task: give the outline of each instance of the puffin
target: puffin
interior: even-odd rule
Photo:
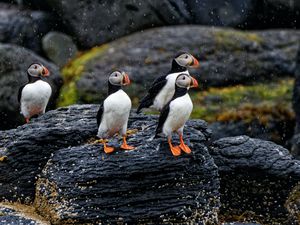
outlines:
[[[128,75],[124,72],[119,71],[115,71],[110,74],[108,81],[108,94],[106,98],[102,103],[99,108],[97,115],[98,132],[97,136],[104,145],[104,152],[108,154],[113,152],[114,148],[106,145],[106,139],[110,138],[116,134],[120,134],[123,138],[123,142],[120,149],[127,150],[131,150],[135,148],[128,145],[126,141],[126,135],[128,120],[130,112],[132,105],[131,100],[127,94],[122,90],[122,87],[130,84],[130,80]]]
[[[18,93],[18,101],[20,105],[21,114],[24,116],[26,123],[29,123],[31,117],[38,115],[44,114],[48,103],[52,93],[52,89],[50,85],[46,81],[42,80],[43,77],[47,77],[50,75],[49,71],[46,67],[39,63],[34,63],[29,66],[27,70],[28,82],[20,87]]]
[[[180,73],[176,79],[175,84],[175,91],[173,97],[161,111],[156,132],[155,137],[166,136],[168,139],[169,146],[171,151],[174,156],[178,156],[181,154],[181,150],[188,154],[191,153],[191,149],[184,143],[183,136],[183,132],[184,126],[186,122],[189,118],[193,108],[193,104],[190,97],[188,93],[189,88],[195,88],[199,86],[197,80],[186,73]],[[177,132],[179,136],[180,140],[180,146],[172,146],[172,132]]]
[[[170,101],[175,91],[175,81],[178,75],[182,73],[189,73],[187,68],[198,68],[199,64],[198,60],[190,54],[185,52],[180,52],[173,58],[172,63],[171,70],[165,75],[158,77],[152,84],[148,91],[147,95],[143,97],[137,110],[137,113],[140,113],[143,108],[153,108],[159,111],[161,111],[166,104]]]

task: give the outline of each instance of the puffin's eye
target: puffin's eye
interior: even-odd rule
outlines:
[[[183,76],[183,80],[185,80],[185,76]]]
[[[186,60],[188,57],[188,55],[186,55],[185,58]]]
[[[37,66],[35,64],[34,69],[37,69]]]
[[[115,74],[115,78],[116,77],[119,75]]]

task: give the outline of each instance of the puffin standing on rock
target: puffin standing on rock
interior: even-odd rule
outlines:
[[[52,88],[47,82],[42,80],[42,77],[46,77],[50,75],[49,70],[40,63],[34,63],[29,66],[27,71],[28,79],[28,83],[20,87],[18,94],[18,100],[20,104],[21,112],[25,119],[27,124],[29,122],[30,118],[36,115],[40,115],[45,113],[45,110],[51,96],[52,92]]]
[[[130,99],[128,95],[122,90],[122,86],[129,85],[130,81],[129,76],[124,72],[116,71],[109,75],[108,84],[108,95],[101,105],[97,114],[98,133],[97,137],[101,139],[101,141],[104,145],[104,149],[105,153],[110,153],[114,151],[114,147],[107,147],[105,139],[110,138],[118,133],[123,136],[123,143],[120,147],[125,150],[131,150],[135,148],[126,144],[126,135],[128,120],[132,104]]]
[[[138,114],[144,108],[153,108],[161,111],[165,105],[169,102],[174,94],[175,90],[175,81],[178,75],[182,73],[190,74],[187,69],[189,67],[196,68],[199,66],[199,62],[195,57],[188,53],[180,53],[175,56],[172,62],[172,66],[170,72],[163,76],[158,77],[152,84],[149,90],[147,95],[141,100],[137,112]]]
[[[159,119],[158,125],[156,131],[156,137],[160,136],[161,134],[165,135],[168,139],[169,146],[171,151],[174,156],[178,156],[181,154],[181,150],[187,153],[187,154],[191,153],[191,149],[184,143],[183,138],[183,129],[186,122],[189,118],[193,108],[193,104],[188,93],[189,88],[198,87],[198,83],[196,79],[187,74],[181,73],[177,78],[175,84],[175,92],[171,100],[162,110]],[[173,146],[171,141],[173,132],[178,132],[180,139],[180,146]]]

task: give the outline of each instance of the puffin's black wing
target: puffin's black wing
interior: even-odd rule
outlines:
[[[165,76],[161,76],[155,79],[151,85],[150,90],[151,88],[152,87],[159,83],[163,81],[167,81],[166,80],[167,75],[163,75]]]
[[[157,128],[156,127],[156,132],[155,137],[159,137],[159,136],[162,132],[163,126],[169,114],[170,108],[170,104],[168,103],[162,110],[160,114],[160,115]]]
[[[140,102],[140,104],[137,110],[137,114],[138,113],[142,110],[141,109],[150,107],[152,105],[155,98],[160,91],[166,84],[167,83],[166,76],[160,76],[162,77],[158,77],[152,84],[149,90],[148,89],[148,94],[145,96],[143,98]]]
[[[18,102],[20,103],[21,98],[22,94],[22,91],[26,84],[22,85],[19,89],[18,94]]]
[[[99,109],[97,113],[97,122],[98,128],[101,122],[104,109],[103,103],[102,103],[99,108]]]

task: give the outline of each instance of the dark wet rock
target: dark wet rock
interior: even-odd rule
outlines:
[[[262,1],[252,0],[242,0],[244,1],[236,0],[220,1],[212,0],[186,0],[187,4],[189,7],[193,19],[193,23],[202,24],[222,26],[230,26],[245,29],[262,29],[279,27],[277,28],[290,28],[299,27],[299,18],[300,6],[299,1],[295,0],[288,1],[284,0],[266,0]]]
[[[146,89],[155,78],[168,72],[170,68],[171,60],[178,51],[183,48],[196,56],[200,61],[200,69],[190,71],[200,80],[201,86],[221,86],[270,80],[280,77],[293,75],[293,62],[297,52],[299,32],[290,30],[280,31],[243,32],[230,29],[211,28],[199,26],[176,26],[153,29],[131,35],[93,49],[77,59],[64,70],[68,81],[66,85],[66,92],[76,93],[76,101],[87,103],[97,103],[106,92],[106,79],[112,70],[121,69],[128,72],[133,82],[128,92],[139,97],[144,95]]]
[[[293,108],[295,112],[296,117],[296,121],[295,134],[292,141],[293,144],[292,149],[292,153],[295,157],[300,158],[300,106],[299,108],[300,102],[300,39],[299,41],[299,47],[297,56],[296,61],[296,65],[294,74],[295,76],[295,81],[293,93]]]
[[[7,171],[0,176],[0,192],[1,200],[7,199],[10,200],[32,201],[34,194],[35,183],[37,176],[41,171],[53,152],[61,148],[79,145],[96,134],[97,128],[95,118],[98,106],[75,106],[68,108],[61,108],[57,110],[48,112],[42,116],[25,125],[19,127],[15,129],[4,131],[0,131],[0,155],[7,158],[0,163],[1,171]]]
[[[47,79],[52,87],[53,93],[49,103],[49,108],[53,108],[55,104],[56,100],[58,96],[59,90],[62,84],[62,79],[58,68],[53,64],[38,56],[34,53],[29,50],[23,48],[18,46],[7,44],[0,44],[0,82],[1,86],[0,91],[0,118],[1,122],[0,125],[0,129],[6,129],[16,127],[16,125],[24,123],[24,119],[20,114],[19,104],[17,99],[18,95],[18,91],[20,86],[27,82],[27,72],[28,66],[34,62],[39,62],[45,65],[49,69],[51,74],[49,78]]]
[[[296,0],[289,1],[279,0],[267,0],[263,1],[251,0],[230,0],[226,1],[218,0],[172,0],[152,1],[148,0],[142,1],[129,0],[123,1],[101,1],[93,0],[89,1],[55,0],[40,1],[34,0],[23,0],[22,4],[26,5],[32,8],[41,8],[45,10],[51,9],[56,13],[70,33],[77,38],[78,44],[85,48],[89,48],[123,36],[133,32],[146,29],[152,27],[183,24],[197,24],[219,26],[227,26],[243,28],[256,28],[289,27],[293,28],[299,26],[299,15],[300,7]]]
[[[179,224],[202,224],[210,223],[215,224],[217,220],[217,210],[219,205],[217,168],[208,152],[206,145],[207,135],[206,124],[201,121],[189,121],[186,131],[185,137],[192,150],[191,156],[184,154],[177,158],[173,157],[165,140],[156,139],[152,140],[155,129],[156,116],[132,115],[130,129],[138,129],[139,132],[129,137],[129,144],[138,147],[134,151],[125,151],[118,149],[115,153],[108,155],[104,153],[102,145],[98,144],[87,144],[59,150],[54,153],[43,170],[42,174],[37,183],[35,205],[40,214],[48,218],[54,224],[60,224],[66,221],[79,224],[94,223],[113,224],[119,222],[131,224],[141,223],[166,224],[174,223]],[[114,139],[110,145],[118,147],[118,140]]]
[[[278,221],[282,224],[289,224],[289,218],[288,213],[284,205],[287,198],[292,188],[300,179],[300,162],[296,160],[289,154],[288,150],[271,142],[256,139],[252,139],[246,136],[239,136],[237,137],[223,138],[213,143],[210,153],[218,167],[221,180],[221,202],[222,200],[221,214],[236,215],[241,215],[248,211],[254,212],[258,221],[264,221],[264,223],[269,224],[273,221]]]
[[[34,51],[41,54],[41,40],[43,36],[52,29],[55,22],[52,16],[48,13],[40,11],[34,11],[22,8],[18,6],[0,3],[0,42],[4,43],[8,43],[15,44],[25,47]]]
[[[28,211],[27,209],[27,213],[22,212],[22,210],[15,209],[13,208],[18,208],[13,206],[9,206],[0,203],[0,225],[35,225],[48,224],[36,215],[29,215]],[[23,207],[26,208],[26,206]]]
[[[13,130],[0,131],[0,170],[5,172],[0,177],[0,192],[1,200],[32,202],[34,198],[36,181],[42,171],[42,175],[38,182],[35,204],[42,214],[51,219],[53,223],[72,220],[81,221],[114,220],[118,214],[117,219],[130,220],[177,220],[190,221],[207,220],[212,221],[217,219],[217,211],[219,204],[218,193],[219,183],[217,169],[212,158],[208,153],[205,143],[211,134],[205,122],[200,120],[189,122],[186,129],[186,140],[193,150],[193,154],[175,158],[170,153],[166,140],[157,139],[153,141],[148,140],[153,137],[157,116],[136,115],[132,114],[129,124],[129,129],[145,129],[129,137],[129,144],[139,146],[137,150],[129,152],[119,150],[114,154],[108,156],[104,154],[101,144],[93,144],[97,129],[95,116],[99,105],[75,105],[68,108],[62,108],[48,112],[30,123]],[[50,192],[54,191],[58,194],[56,199]],[[112,144],[117,145],[118,139],[113,139]],[[62,182],[61,178],[65,179],[66,183]],[[74,209],[78,214],[72,214]],[[130,208],[127,203],[135,207]],[[178,138],[173,141],[178,143]],[[122,211],[125,207],[129,210]],[[132,209],[137,210],[132,213]]]
[[[49,32],[43,37],[42,42],[43,51],[50,60],[60,67],[61,67],[68,63],[76,54],[78,50],[71,37],[65,34],[58,32]]]
[[[190,18],[184,2],[180,0],[175,0],[169,1],[165,0],[161,1],[144,1],[138,2],[133,0],[121,1],[102,1],[100,2],[95,0],[89,1],[79,1],[75,2],[70,0],[56,1],[51,0],[47,1],[58,13],[66,27],[69,28],[72,35],[76,37],[78,42],[82,47],[89,48],[94,46],[125,35],[133,32],[155,26],[179,24],[187,23]]]

